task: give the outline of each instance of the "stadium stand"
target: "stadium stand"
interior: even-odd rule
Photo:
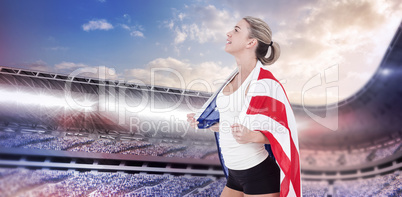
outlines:
[[[328,191],[329,186],[328,182],[324,181],[304,181],[303,180],[302,185],[303,196],[316,197],[320,197],[325,196],[325,195]]]
[[[196,197],[215,196],[216,196],[220,195],[221,191],[222,191],[226,184],[226,178],[220,178],[207,186],[203,188],[198,189],[191,193],[189,196]]]
[[[334,185],[335,195],[336,196],[354,197],[355,196],[393,196],[391,197],[401,196],[402,192],[402,187],[400,175],[400,171],[393,172],[395,173],[375,177],[371,178],[355,180],[351,180],[335,181]]]
[[[357,166],[371,162],[380,160],[400,152],[400,147],[402,144],[401,138],[399,138],[385,145],[365,147],[365,149],[352,150],[348,151],[341,151],[335,150],[331,151],[311,150],[306,150],[302,149],[300,154],[302,166],[316,166],[321,167],[344,166]]]
[[[52,170],[41,169],[37,170],[16,168],[0,168],[0,180],[8,179],[5,181],[0,181],[0,197],[13,196],[191,196],[195,197],[218,196],[222,190],[226,182],[226,178],[222,178],[191,176],[182,176],[151,174],[130,174],[122,172],[102,172],[92,171],[88,172]],[[326,196],[333,186],[334,196],[354,197],[355,196],[400,196],[402,193],[402,185],[398,170],[390,174],[365,179],[336,181],[331,185],[324,181],[303,181],[303,196],[310,197],[316,197]]]
[[[163,143],[162,140],[156,141],[152,143],[146,141],[134,140],[121,140],[101,139],[94,137],[94,139],[87,137],[65,136],[54,136],[50,134],[24,133],[26,134],[16,133],[9,133],[0,130],[0,147],[8,148],[17,147],[31,149],[54,150],[58,150],[95,153],[110,153],[123,154],[140,155],[153,156],[176,157],[183,158],[206,159],[214,159],[215,157],[207,156],[209,155],[218,153],[215,145],[188,145],[173,143]],[[8,128],[4,128],[1,130],[5,130]]]
[[[5,148],[16,147],[31,149],[58,150],[82,152],[109,153],[136,155],[156,156],[201,159],[208,159],[213,160],[217,159],[217,152],[215,144],[211,146],[201,145],[189,145],[173,143],[164,143],[160,140],[153,143],[147,141],[133,140],[117,140],[70,136],[54,136],[50,134],[26,133],[12,133],[0,131],[0,146]],[[395,154],[401,151],[401,139],[398,138],[390,143],[380,146],[373,146],[358,150],[344,151],[322,151],[302,150],[300,155],[302,166],[316,166],[320,167],[345,166],[356,166],[370,162],[377,161]]]

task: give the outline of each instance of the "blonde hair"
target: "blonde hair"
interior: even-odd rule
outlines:
[[[280,54],[280,47],[278,43],[272,41],[272,32],[268,25],[262,20],[259,18],[248,16],[242,18],[250,24],[249,37],[253,38],[257,39],[258,43],[257,48],[255,52],[256,52],[257,59],[264,65],[270,65],[274,63],[279,58]],[[271,47],[271,52],[267,58],[266,56],[268,52],[270,47]]]

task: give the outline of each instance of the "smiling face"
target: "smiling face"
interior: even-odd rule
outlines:
[[[249,32],[248,28],[250,27],[248,23],[248,22],[243,19],[236,24],[236,25],[233,30],[229,31],[227,34],[227,43],[226,41],[225,51],[233,55],[235,55],[241,52],[246,49],[247,49],[249,44],[252,39],[249,38]]]

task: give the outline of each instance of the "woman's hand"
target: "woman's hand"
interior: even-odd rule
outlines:
[[[263,134],[259,131],[254,131],[250,130],[246,127],[240,124],[236,123],[232,125],[231,126],[233,138],[240,144],[244,144],[253,142],[256,143],[260,143],[269,144],[269,142],[265,135]]]
[[[200,123],[194,118],[195,114],[196,113],[190,113],[188,114],[187,115],[187,122],[189,122],[191,127],[196,128],[198,128],[198,126],[196,126]],[[215,132],[219,132],[219,123],[220,122],[216,123],[210,127],[208,128],[211,130]]]
[[[196,113],[190,113],[188,114],[187,115],[187,122],[189,122],[190,126],[194,128],[198,128],[198,126],[197,126],[199,122],[195,120],[197,119],[194,118],[195,114]]]

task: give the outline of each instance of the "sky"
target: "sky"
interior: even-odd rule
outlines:
[[[160,0],[115,1],[107,0],[17,0],[0,0],[0,66],[19,68],[63,74],[77,73],[83,76],[180,88],[212,92],[216,90],[223,81],[236,67],[234,57],[225,52],[226,35],[243,16],[254,16],[263,19],[273,31],[273,40],[281,46],[281,56],[275,64],[267,67],[283,84],[291,103],[309,105],[322,105],[334,103],[346,99],[358,91],[375,73],[402,19],[402,4],[397,0],[345,0],[341,1],[309,0],[300,1],[294,0],[275,1],[271,0],[254,0],[250,1],[230,0],[203,1],[199,0],[172,0],[168,1]]]

